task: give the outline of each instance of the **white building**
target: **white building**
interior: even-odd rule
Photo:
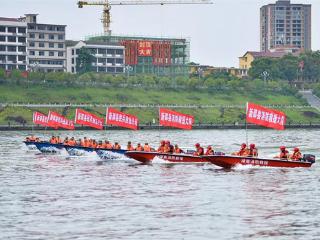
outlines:
[[[0,68],[7,70],[11,70],[15,69],[46,72],[57,71],[66,71],[65,27],[67,26],[63,25],[43,24],[37,23],[37,14],[26,14],[25,17],[15,18],[4,18],[0,17]]]
[[[105,73],[116,74],[123,73],[125,68],[125,64],[124,60],[125,54],[125,50],[124,46],[117,45],[113,45],[108,43],[85,41],[73,42],[75,41],[67,41],[67,72],[73,73],[77,73],[77,67],[78,55],[81,48],[85,48],[89,50],[94,57],[94,61],[92,63],[92,71],[96,72]]]
[[[21,19],[15,18],[4,18],[0,17],[0,68],[7,70],[19,69],[22,70],[27,70],[27,40],[26,36],[27,30],[27,23]]]

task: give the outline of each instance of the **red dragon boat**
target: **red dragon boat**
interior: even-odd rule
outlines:
[[[203,163],[209,163],[209,159],[204,158],[200,156],[194,156],[189,154],[185,154],[181,153],[182,154],[168,153],[150,152],[136,151],[128,151],[124,154],[127,156],[140,162],[145,164],[150,163],[157,157],[164,161],[166,163],[176,163],[174,164],[181,163],[185,163],[183,164],[190,163],[200,164]]]
[[[202,157],[206,159],[213,164],[221,167],[229,169],[239,165],[259,166],[266,167],[273,167],[290,168],[311,167],[314,162],[315,164],[315,155],[305,154],[303,159],[299,161],[295,161],[282,159],[269,159],[249,157],[235,156],[204,156]]]

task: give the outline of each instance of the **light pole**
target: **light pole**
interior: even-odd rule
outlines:
[[[129,79],[130,73],[133,69],[133,67],[129,65],[126,65],[125,67],[125,71],[127,75],[127,81]]]
[[[200,77],[201,79],[203,72],[203,70],[200,66],[197,70],[199,82],[200,81]]]

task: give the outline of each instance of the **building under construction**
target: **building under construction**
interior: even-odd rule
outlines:
[[[87,40],[106,43],[106,45],[111,44],[118,44],[125,47],[125,70],[129,75],[142,74],[151,74],[161,76],[188,76],[188,66],[190,54],[190,43],[187,39],[181,38],[148,37],[137,36],[101,35],[99,36],[90,36],[85,39]]]

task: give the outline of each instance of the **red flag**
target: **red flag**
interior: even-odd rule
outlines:
[[[48,126],[48,116],[45,115],[39,112],[34,112],[33,115],[33,123],[37,125]]]
[[[66,129],[73,130],[75,129],[73,121],[65,118],[65,117],[55,112],[51,111],[49,111],[48,118],[48,126],[56,128],[62,128]]]
[[[139,122],[137,117],[133,115],[127,114],[110,107],[107,109],[106,118],[106,124],[119,126],[122,127],[131,129],[136,130],[138,129],[138,124]]]
[[[88,112],[81,109],[76,109],[75,119],[75,123],[84,125],[89,126],[93,128],[99,129],[103,129],[103,119],[93,114]]]
[[[184,114],[167,109],[161,108],[160,107],[159,116],[159,121],[160,125],[164,126],[168,126],[177,128],[191,130],[194,122],[194,117],[190,115]]]
[[[279,130],[284,130],[285,128],[286,119],[286,115],[282,112],[271,109],[266,108],[262,106],[251,103],[247,103],[246,118],[247,122],[248,122],[263,126],[270,128],[273,128]]]

